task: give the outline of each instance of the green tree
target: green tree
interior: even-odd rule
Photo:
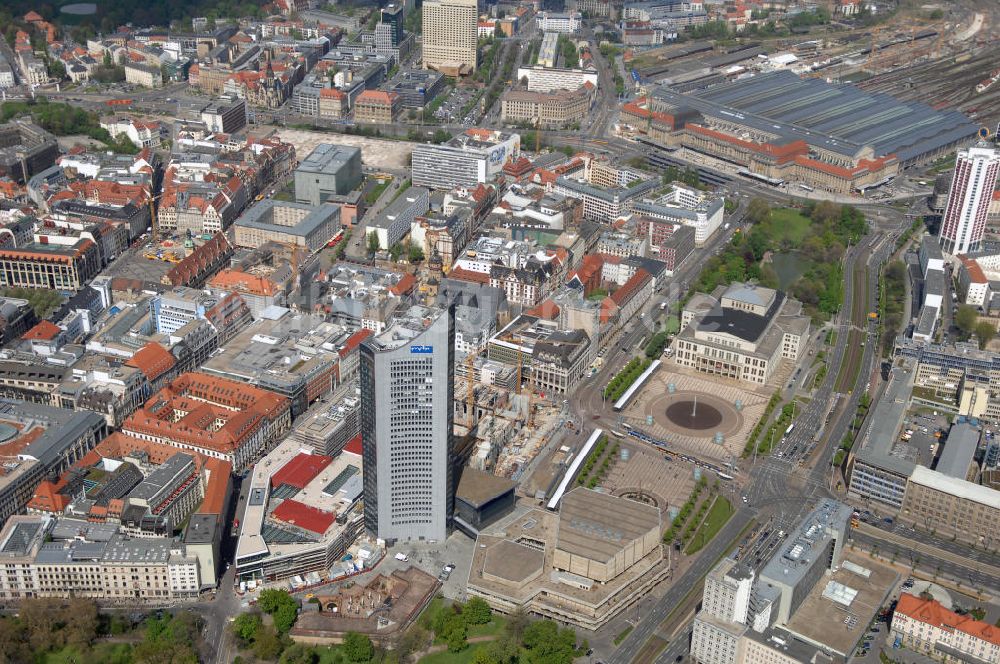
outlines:
[[[255,612],[253,613],[243,613],[237,616],[232,623],[231,628],[234,634],[239,640],[245,644],[252,642],[255,638],[262,625],[261,615]]]
[[[763,199],[754,197],[750,202],[747,209],[747,217],[752,223],[759,224],[770,220],[771,216],[771,208],[767,201]]]
[[[459,652],[467,646],[467,627],[466,622],[462,615],[449,610],[445,616],[442,623],[442,628],[438,636],[446,642],[449,652]]]
[[[967,336],[973,332],[978,318],[975,308],[969,305],[961,305],[958,310],[955,316],[955,325],[961,330],[963,334]]]
[[[996,336],[997,329],[992,323],[982,320],[975,324],[974,331],[979,342],[980,349],[985,349],[986,345]]]
[[[392,245],[389,249],[389,253],[391,258],[393,262],[397,262],[400,256],[403,252],[403,246],[397,242]]]
[[[374,254],[378,252],[380,248],[380,243],[378,235],[376,231],[369,231],[367,238],[367,246],[369,254]]]
[[[523,643],[528,652],[528,664],[570,664],[574,658],[576,636],[572,629],[560,629],[554,621],[548,620],[540,620],[532,623],[525,629]]]
[[[424,260],[425,256],[424,252],[422,248],[414,244],[410,244],[408,251],[408,260],[412,263],[416,263]]]
[[[254,652],[257,658],[264,660],[275,660],[281,652],[282,648],[282,642],[277,632],[270,626],[264,625],[258,632],[254,644]]]
[[[468,624],[486,624],[492,619],[492,610],[487,602],[481,598],[473,596],[465,605],[462,614]]]
[[[297,604],[293,601],[290,603],[284,603],[274,612],[273,617],[275,629],[280,633],[284,634],[288,632],[296,621],[298,610]]]
[[[65,65],[60,59],[52,59],[48,62],[47,67],[49,76],[60,81],[66,78],[67,74]]]
[[[519,659],[519,649],[516,643],[508,637],[503,637],[478,648],[473,654],[472,660],[473,664],[516,664]]]
[[[282,652],[280,660],[280,664],[315,664],[318,660],[318,656],[313,648],[300,643],[294,643]]]
[[[508,637],[516,644],[521,644],[526,629],[530,621],[526,613],[522,607],[517,607],[507,618],[507,622],[504,628],[505,634]]]
[[[369,637],[355,632],[349,632],[344,636],[343,646],[343,650],[349,661],[354,662],[368,662],[374,657],[374,647]]]

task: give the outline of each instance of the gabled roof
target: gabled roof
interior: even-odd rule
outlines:
[[[959,615],[945,608],[934,599],[926,600],[904,592],[900,597],[895,612],[920,622],[950,631],[956,630],[995,645],[1000,645],[1000,629],[985,622],[975,620],[967,615]]]
[[[43,320],[27,331],[22,338],[26,340],[39,340],[50,341],[56,337],[63,330],[49,320]]]
[[[128,366],[139,369],[150,382],[154,381],[175,366],[176,361],[172,354],[159,344],[154,342],[149,342],[124,363]]]

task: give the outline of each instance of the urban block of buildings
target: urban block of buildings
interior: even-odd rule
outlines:
[[[736,380],[764,385],[769,382],[783,359],[794,361],[799,358],[810,330],[809,317],[801,314],[801,304],[789,298],[783,292],[749,284],[735,283],[728,286],[720,286],[712,295],[696,294],[682,310],[681,329],[673,343],[675,354],[674,360],[678,365]]]

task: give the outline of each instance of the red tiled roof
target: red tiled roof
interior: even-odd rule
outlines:
[[[277,487],[283,484],[287,484],[301,490],[334,460],[330,456],[301,453],[294,457],[275,473],[271,477],[270,482],[272,487]]]
[[[464,269],[459,267],[455,267],[448,273],[448,277],[454,279],[483,284],[488,284],[490,280],[490,274]]]
[[[56,482],[49,480],[43,480],[36,488],[34,494],[27,505],[28,510],[32,510],[57,514],[61,514],[71,501],[71,497],[59,492],[65,485],[65,480],[61,478]]]
[[[204,470],[208,475],[208,480],[205,489],[205,496],[197,511],[202,514],[222,514],[230,489],[230,479],[232,468],[230,462],[208,456],[204,464]]]
[[[362,456],[363,449],[362,436],[363,435],[359,434],[346,443],[344,451],[358,456]]]
[[[278,289],[276,284],[263,276],[253,275],[239,270],[225,269],[214,276],[207,282],[210,286],[221,289],[233,289],[241,293],[265,296],[273,296]]]
[[[551,299],[547,298],[531,309],[525,312],[528,315],[548,320],[554,320],[559,316],[560,308]]]
[[[636,295],[643,285],[651,279],[651,275],[645,270],[640,268],[636,272],[629,280],[611,295],[611,299],[620,307],[627,301]]]
[[[689,131],[746,148],[756,152],[773,155],[779,163],[790,161],[796,157],[808,154],[808,145],[802,140],[793,141],[783,145],[777,145],[769,143],[758,143],[737,138],[726,133],[696,124],[690,123],[684,126]]]
[[[399,97],[398,93],[369,89],[362,92],[356,99],[355,104],[362,102],[381,104],[391,106]]]
[[[413,288],[416,282],[415,276],[406,272],[401,279],[396,284],[390,288],[390,292],[396,296],[400,296],[409,293]]]
[[[22,338],[26,340],[42,340],[49,341],[55,338],[62,330],[52,322],[47,320],[43,320],[27,331]]]
[[[929,625],[950,630],[957,630],[995,645],[1000,645],[1000,628],[996,627],[985,622],[975,620],[967,615],[960,615],[943,607],[937,600],[925,600],[904,592],[900,597],[895,612]]]
[[[174,356],[160,344],[153,342],[149,342],[139,350],[124,364],[127,366],[139,369],[145,376],[148,381],[152,382],[173,368],[176,363]]]
[[[336,512],[327,512],[292,499],[286,499],[272,512],[272,516],[276,519],[320,535],[325,533],[336,518]]]
[[[988,280],[978,262],[965,255],[959,255],[958,257],[968,272],[971,282],[976,283],[988,283]]]
[[[372,334],[372,331],[368,329],[360,329],[351,335],[345,342],[343,347],[338,352],[341,359],[360,346],[360,345],[366,338]]]

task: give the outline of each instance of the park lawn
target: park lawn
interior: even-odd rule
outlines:
[[[90,661],[101,661],[107,664],[123,664],[132,662],[131,645],[126,643],[97,643],[93,647],[91,656],[85,656],[77,649],[73,647],[66,647],[58,651],[47,653],[39,661],[43,664],[71,664],[85,660]]]
[[[365,195],[365,201],[369,206],[374,204],[385,190],[392,183],[392,178],[387,178],[381,182],[375,184]]]
[[[676,334],[679,329],[679,319],[677,315],[672,315],[668,317],[666,324],[665,329],[668,334]]]
[[[811,221],[794,209],[776,207],[772,209],[771,218],[769,225],[774,233],[775,241],[787,240],[795,246],[800,245],[809,235],[811,228]]]
[[[686,554],[691,555],[699,551],[710,542],[729,519],[735,511],[728,500],[722,496],[718,496],[708,511],[707,515],[692,537],[690,543],[685,551]]]

